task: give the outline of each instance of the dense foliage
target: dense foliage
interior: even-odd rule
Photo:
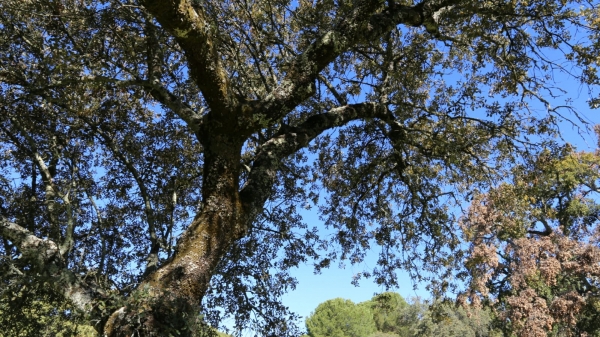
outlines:
[[[494,315],[488,310],[483,310],[471,307],[467,308],[457,307],[450,303],[433,303],[423,302],[417,299],[408,304],[399,294],[392,292],[385,292],[374,297],[369,301],[357,304],[338,298],[321,303],[306,320],[306,328],[310,337],[344,337],[348,336],[359,337],[433,337],[441,336],[448,337],[500,337],[502,332],[494,327]]]
[[[374,296],[368,304],[371,308],[373,315],[373,320],[375,323],[377,331],[385,333],[394,333],[398,335],[403,335],[402,328],[403,324],[401,322],[407,319],[405,313],[410,305],[397,293],[393,292],[386,292],[375,296]]]
[[[433,290],[443,294],[449,286],[442,281],[462,262],[460,226],[449,210],[479,189],[479,202],[508,188],[488,190],[506,177],[506,169],[547,145],[565,116],[578,120],[554,80],[566,76],[589,91],[590,106],[597,106],[596,88],[600,46],[600,11],[594,1],[518,0],[401,0],[1,0],[0,7],[0,282],[2,312],[13,312],[20,303],[10,296],[33,291],[32,301],[48,302],[41,289],[67,301],[70,309],[53,313],[70,320],[81,316],[105,336],[192,336],[207,322],[216,327],[225,315],[234,317],[236,328],[250,328],[267,335],[295,335],[295,317],[280,300],[282,294],[296,285],[288,271],[301,263],[314,263],[316,270],[340,263],[361,263],[367,251],[380,252],[378,264],[356,277],[370,277],[383,286],[397,285],[396,270],[408,269],[418,282],[431,278]],[[574,257],[587,256],[584,248],[572,245],[583,225],[577,222],[561,235],[538,235],[538,249],[552,249],[550,242],[569,247]],[[542,292],[543,272],[537,288],[521,280],[514,288],[496,287],[513,313],[524,312],[511,296]],[[317,206],[326,228],[313,228],[303,221],[298,210]],[[557,284],[576,294],[584,278],[564,277],[561,267]],[[554,308],[579,313],[594,303],[574,295],[574,303]],[[505,260],[521,259],[522,251],[511,247]],[[531,239],[516,230],[511,243]],[[513,314],[514,329],[526,329]],[[550,194],[560,204],[566,197]],[[545,208],[563,212],[555,203]],[[556,259],[561,266],[571,260]],[[474,287],[483,296],[486,289]]]
[[[552,149],[548,149],[530,158],[524,163],[514,167],[512,180],[476,196],[461,223],[465,237],[471,245],[466,265],[470,289],[461,296],[463,300],[470,299],[472,303],[479,304],[482,300],[498,308],[506,330],[515,332],[522,336],[564,336],[577,335],[600,336],[600,205],[598,197],[600,190],[600,152],[576,152],[569,146]]]
[[[97,337],[98,335],[93,327],[67,303],[53,291],[47,291],[51,286],[47,284],[37,284],[31,282],[24,284],[12,284],[10,288],[6,289],[0,298],[0,337],[67,337],[71,336],[86,337]]]
[[[371,309],[366,305],[355,305],[352,301],[336,298],[322,303],[316,308],[313,314],[307,318],[306,325],[309,335],[313,337],[321,336],[342,337],[359,337],[368,336],[375,332],[376,328]]]

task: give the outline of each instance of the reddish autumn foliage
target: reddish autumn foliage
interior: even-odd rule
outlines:
[[[600,288],[600,227],[598,221],[600,206],[597,201],[600,157],[598,153],[575,153],[571,147],[543,151],[529,162],[518,166],[513,170],[514,176],[512,183],[504,183],[494,189],[476,196],[460,222],[465,238],[470,244],[465,266],[468,270],[469,289],[458,298],[462,302],[469,300],[476,305],[481,305],[483,301],[494,306],[505,330],[515,333],[519,336],[549,336],[594,335],[600,331]]]

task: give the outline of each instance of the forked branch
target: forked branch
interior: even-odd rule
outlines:
[[[214,40],[214,25],[207,16],[200,5],[193,5],[191,0],[146,0],[141,3],[157,20],[165,30],[169,32],[176,40],[187,58],[191,76],[195,81],[212,111],[223,113],[230,111],[234,106],[233,96],[229,94],[228,84],[226,74],[221,64],[217,49],[217,44]]]

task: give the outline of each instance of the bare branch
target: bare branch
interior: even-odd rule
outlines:
[[[548,236],[554,232],[552,228],[547,221],[543,218],[538,218],[538,220],[542,223],[544,227],[544,231],[540,231],[532,229],[528,230],[527,233],[532,235],[545,236],[543,237]]]
[[[8,239],[18,248],[22,255],[22,257],[41,267],[45,264],[60,258],[58,245],[54,242],[52,240],[39,238],[23,227],[9,221],[4,216],[0,216],[0,235]]]
[[[339,104],[342,105],[347,105],[347,101],[345,97],[341,95],[331,83],[324,76],[320,75],[319,74],[318,79],[325,84],[325,85],[334,96]]]
[[[200,132],[200,127],[203,122],[202,111],[198,112],[195,111],[174,94],[168,90],[156,80],[151,81],[144,81],[140,83],[146,88],[149,89],[149,93],[159,102],[163,104],[170,109],[184,121],[185,121],[189,128],[196,134]]]
[[[64,237],[63,241],[60,245],[60,250],[61,256],[65,256],[72,250],[74,243],[74,238],[73,238],[76,225],[73,206],[70,199],[70,191],[76,190],[78,186],[77,181],[75,178],[77,170],[78,170],[76,161],[72,160],[71,168],[72,170],[72,177],[70,189],[62,196],[65,205],[66,217],[66,225]]]

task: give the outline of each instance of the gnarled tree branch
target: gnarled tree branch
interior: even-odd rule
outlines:
[[[240,197],[248,214],[255,214],[263,207],[264,203],[270,196],[282,160],[302,148],[307,146],[310,142],[325,131],[332,128],[342,126],[351,121],[368,118],[377,118],[388,119],[392,117],[385,105],[370,102],[348,105],[334,108],[325,113],[309,117],[306,121],[295,127],[285,127],[278,133],[258,148],[247,182],[240,192]]]
[[[26,259],[36,266],[41,267],[45,264],[52,262],[56,259],[60,259],[59,248],[56,243],[49,239],[41,239],[28,230],[10,221],[3,216],[0,216],[0,235],[8,239],[18,248],[22,255],[22,258]]]

